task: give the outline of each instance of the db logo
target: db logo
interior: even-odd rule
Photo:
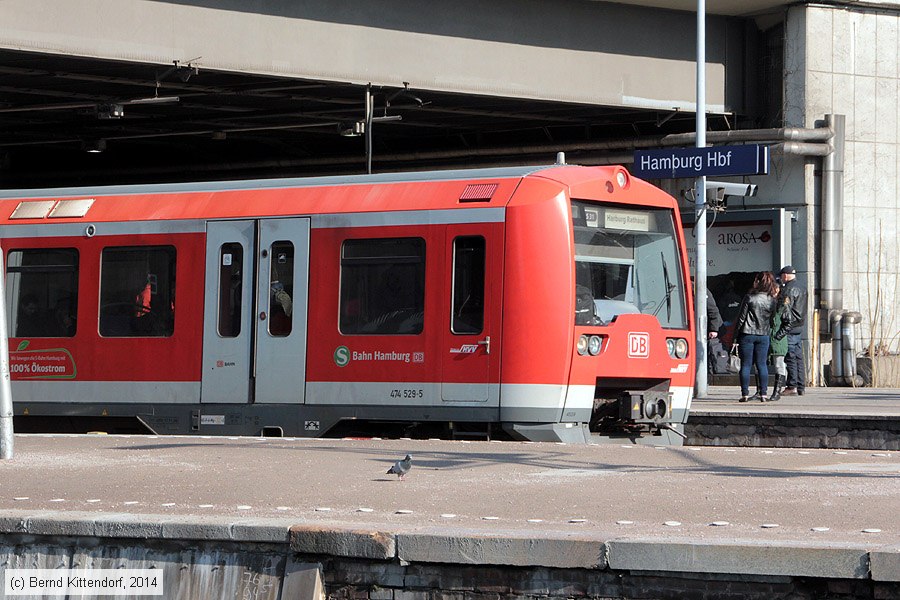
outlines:
[[[628,337],[628,357],[644,358],[648,358],[650,353],[650,337],[648,333],[638,332],[631,332]]]

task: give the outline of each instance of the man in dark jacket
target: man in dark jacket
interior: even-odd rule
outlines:
[[[707,287],[706,291],[707,303],[707,335],[708,339],[713,339],[718,337],[719,331],[723,324],[723,320],[712,292]],[[692,285],[696,286],[695,276],[691,275],[691,281]]]
[[[710,290],[707,287],[707,328],[708,338],[711,339],[718,337],[719,331],[723,324],[723,320],[716,302]]]
[[[718,333],[723,324],[721,315],[711,291],[707,287],[707,336],[709,341],[707,347],[708,372],[711,376],[716,373],[715,365],[716,353],[716,349],[724,349],[718,337]],[[727,354],[723,354],[724,359],[727,363]]]
[[[802,335],[806,319],[807,305],[807,290],[796,282],[796,271],[792,266],[788,265],[781,270],[780,275],[782,286],[778,301],[779,306],[786,305],[789,310],[791,328],[788,333],[788,351],[785,357],[785,362],[787,369],[787,387],[782,391],[782,395],[803,395],[805,391],[806,374]]]

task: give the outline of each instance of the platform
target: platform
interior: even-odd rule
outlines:
[[[893,418],[900,419],[900,388],[877,388],[823,387],[807,388],[803,396],[783,396],[778,402],[739,402],[740,390],[738,386],[709,386],[706,398],[697,398],[693,400],[691,414],[782,414],[788,416],[866,416],[877,418]]]
[[[526,568],[551,582],[573,577],[606,598],[620,593],[603,586],[627,579],[670,576],[666,585],[683,585],[698,578],[707,586],[742,581],[748,597],[775,598],[772,586],[818,585],[900,591],[900,532],[895,514],[900,498],[900,452],[698,447],[669,448],[626,445],[575,445],[503,442],[20,435],[15,437],[15,459],[0,462],[0,562],[25,548],[43,547],[41,557],[64,555],[71,560],[115,548],[116,562],[152,547],[158,563],[165,544],[175,544],[166,556],[185,557],[187,552],[219,552],[229,544],[260,544],[285,559],[322,564],[327,586],[362,585],[369,600],[386,599],[372,590],[389,588],[395,600],[411,589],[433,591],[463,577],[504,578],[506,594],[515,596],[510,576],[522,587],[522,573],[496,569]],[[385,473],[393,462],[408,452],[413,455],[413,468],[403,481]],[[340,581],[359,571],[382,582]],[[457,569],[492,568],[462,576]],[[234,556],[259,554],[241,546]],[[567,570],[556,577],[546,569]]]
[[[900,389],[829,387],[807,388],[804,396],[785,396],[777,402],[739,402],[739,387],[723,386],[710,386],[706,397],[693,399],[689,421],[685,429],[688,436],[687,445],[699,445],[887,450],[900,450]]]

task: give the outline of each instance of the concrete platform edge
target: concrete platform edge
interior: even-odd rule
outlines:
[[[615,570],[629,570],[704,573],[725,573],[751,575],[791,576],[848,579],[869,579],[870,551],[866,545],[788,542],[773,543],[750,540],[735,540],[727,542],[672,538],[674,539],[614,539],[609,542],[609,567]]]
[[[508,531],[496,532],[448,527],[404,529],[385,524],[366,529],[347,525],[298,523],[296,519],[237,518],[79,512],[0,510],[0,534],[25,534],[45,536],[221,541],[282,544],[286,551],[312,555],[327,555],[374,560],[475,565],[503,565],[559,568],[662,572],[707,573],[847,579],[870,579],[886,582],[900,581],[900,546],[872,546],[849,543],[763,542],[752,540],[715,541],[685,538],[625,538],[600,532],[572,535],[564,532]]]
[[[393,533],[382,531],[378,528],[338,527],[331,525],[297,525],[290,528],[290,547],[292,551],[307,554],[319,554],[366,559],[387,560],[396,558],[396,539]]]
[[[874,581],[887,582],[893,582],[900,581],[900,545],[894,545],[880,548],[870,553],[870,565],[871,577]]]
[[[587,537],[535,537],[542,534],[534,532],[527,533],[491,535],[476,531],[445,530],[439,533],[433,532],[397,534],[398,556],[402,561],[479,565],[483,564],[561,568],[603,569],[607,568],[605,536],[600,535]]]
[[[297,524],[297,519],[274,519],[232,518],[220,516],[180,516],[153,514],[107,513],[52,511],[37,512],[13,510],[0,511],[0,533],[13,533],[52,536],[127,538],[170,540],[183,540],[226,541],[260,543],[288,543],[290,527]]]

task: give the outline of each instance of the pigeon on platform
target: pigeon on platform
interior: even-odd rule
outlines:
[[[408,453],[404,459],[396,462],[387,472],[387,474],[396,474],[399,476],[399,480],[403,480],[404,475],[411,469],[411,465],[412,457]]]

